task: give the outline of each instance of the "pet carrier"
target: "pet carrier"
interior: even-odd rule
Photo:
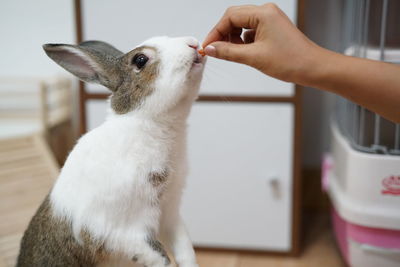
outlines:
[[[380,266],[385,267],[400,266],[400,125],[387,120],[376,114],[345,99],[338,97],[332,122],[332,145],[331,155],[325,158],[323,165],[323,184],[329,195],[333,205],[332,218],[338,243],[346,262],[351,266],[373,267]],[[344,24],[346,28],[343,41],[343,51],[348,55],[384,61],[396,64],[400,63],[400,1],[390,0],[354,0],[345,2],[344,11]]]

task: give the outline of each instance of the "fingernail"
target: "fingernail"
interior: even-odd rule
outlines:
[[[210,45],[209,45],[205,47],[204,50],[205,54],[209,56],[215,57],[216,55],[216,48],[214,46]]]

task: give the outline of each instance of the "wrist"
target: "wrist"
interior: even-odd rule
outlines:
[[[336,61],[338,54],[324,48],[314,45],[315,46],[306,53],[300,68],[296,74],[294,78],[294,83],[310,87],[318,88],[322,87],[323,83],[327,82],[327,78],[332,71],[332,66],[336,65]]]

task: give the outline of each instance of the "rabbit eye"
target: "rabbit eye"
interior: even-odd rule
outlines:
[[[145,65],[149,59],[146,55],[142,54],[138,54],[136,55],[135,55],[132,61],[133,64],[137,66],[138,69],[142,69]]]

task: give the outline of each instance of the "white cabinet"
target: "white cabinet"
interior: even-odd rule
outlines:
[[[73,0],[45,0],[35,1],[13,0],[2,0],[0,3],[0,19],[1,53],[0,73],[2,77],[19,77],[23,76],[30,77],[47,77],[60,74],[65,76],[65,71],[46,56],[41,46],[46,43],[69,43],[74,42]]]
[[[210,247],[267,250],[286,252],[291,251],[292,217],[292,174],[294,109],[292,104],[246,103],[196,102],[189,117],[188,140],[189,174],[182,204],[182,213],[194,244],[201,247]],[[105,117],[107,106],[105,101],[91,100],[87,105],[89,130],[103,122],[95,114]]]
[[[182,205],[182,213],[194,243],[199,246],[212,247],[256,249],[282,251],[290,251],[291,243],[292,159],[293,121],[293,109],[291,104],[279,104],[209,103],[199,102],[194,105],[189,121],[188,144],[190,171]]]

